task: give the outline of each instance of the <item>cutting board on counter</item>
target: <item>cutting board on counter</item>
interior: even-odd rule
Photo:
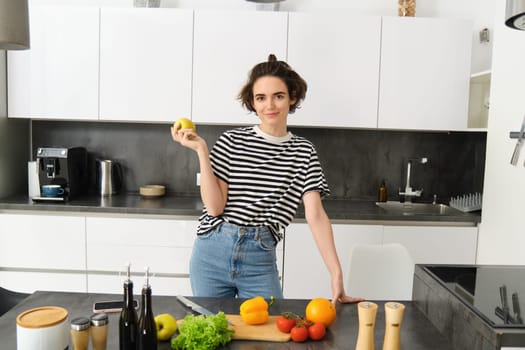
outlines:
[[[235,332],[231,338],[235,340],[255,340],[260,341],[283,342],[288,342],[291,338],[291,334],[280,332],[277,328],[276,321],[279,316],[269,316],[268,322],[262,325],[249,325],[245,324],[240,315],[230,314],[226,314],[226,318],[234,325],[230,325],[230,329],[233,329]],[[184,321],[179,319],[178,323],[182,323]]]
[[[269,316],[268,322],[262,325],[248,325],[244,323],[240,315],[226,314],[226,318],[235,325],[229,327],[235,330],[235,332],[232,337],[233,339],[242,340],[257,340],[261,341],[284,342],[290,341],[291,337],[289,333],[284,333],[279,331],[276,325],[276,321],[279,316]]]

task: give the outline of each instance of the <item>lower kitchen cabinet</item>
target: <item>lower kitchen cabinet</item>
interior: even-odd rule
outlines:
[[[285,298],[292,298],[309,299],[317,297],[332,298],[330,284],[330,276],[314,241],[313,236],[307,224],[291,224],[286,230],[284,245],[284,261],[283,290]],[[350,254],[353,244],[381,244],[383,229],[382,225],[357,225],[333,224],[334,239],[344,274],[348,270]]]
[[[475,264],[476,260],[478,229],[477,227],[424,226],[384,226],[383,243],[399,243],[403,245],[407,248],[416,264]]]
[[[0,268],[0,286],[9,290],[26,293],[32,293],[38,290],[73,292],[85,292],[87,288],[85,271],[78,271],[56,272],[38,270],[30,271],[3,271],[3,268]]]
[[[159,277],[154,274],[149,281],[154,295],[192,295],[190,281],[188,276],[176,277],[171,276],[163,277]],[[115,275],[88,273],[87,285],[89,293],[102,293],[117,294],[121,295],[117,298],[118,300],[123,293],[123,283],[125,279],[125,274]],[[133,291],[135,295],[140,295],[142,287],[145,283],[144,275],[133,275],[131,278],[134,283],[134,287]]]
[[[85,261],[86,257],[85,228],[85,218],[80,216],[34,215],[14,214],[0,214],[0,286],[17,291],[30,292],[38,290],[86,291]]]
[[[173,295],[180,294],[189,294],[189,261],[198,223],[197,220],[181,220],[130,218],[88,217],[86,220],[88,288],[88,292],[113,293],[122,293],[122,283],[125,278],[125,264],[130,262],[137,294],[144,283],[145,266],[149,267],[152,276],[151,284],[157,294]],[[166,276],[161,278],[155,274]]]
[[[72,269],[85,270],[85,218],[77,216],[65,216],[43,215],[31,216],[19,214],[2,214],[0,218],[0,267],[25,268],[54,269]]]

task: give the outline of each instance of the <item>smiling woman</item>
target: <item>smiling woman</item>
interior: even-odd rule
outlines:
[[[241,127],[222,133],[210,153],[205,141],[193,129],[172,129],[172,139],[184,146],[194,150],[198,154],[201,177],[201,195],[204,206],[190,263],[190,276],[193,294],[197,296],[231,297],[250,298],[257,296],[283,298],[276,262],[276,245],[283,238],[285,229],[293,219],[301,200],[304,204],[306,217],[314,235],[316,243],[331,276],[333,302],[351,302],[361,300],[347,296],[344,291],[341,268],[334,244],[331,224],[320,200],[330,193],[314,144],[304,138],[293,134],[287,128],[288,113],[293,113],[305,97],[308,84],[286,62],[278,61],[274,54],[270,54],[267,61],[254,66],[238,97],[244,107],[258,116],[260,124],[250,127]]]

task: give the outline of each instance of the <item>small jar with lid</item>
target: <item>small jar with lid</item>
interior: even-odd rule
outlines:
[[[45,306],[27,310],[18,315],[16,320],[17,326],[17,350],[35,350],[58,349],[66,349],[69,344],[67,329],[67,323],[68,311],[62,307],[54,306]]]
[[[77,317],[71,321],[71,327],[70,331],[73,348],[73,350],[88,350],[89,340],[90,320],[85,317]]]
[[[93,347],[93,350],[106,350],[107,343],[108,325],[109,322],[107,314],[103,313],[99,313],[91,315],[91,339]]]

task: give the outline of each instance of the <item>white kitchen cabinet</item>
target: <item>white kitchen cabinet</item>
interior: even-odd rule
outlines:
[[[188,263],[196,233],[198,221],[159,219],[125,218],[97,217],[88,217],[86,221],[87,241],[87,269],[91,271],[125,271],[124,267],[126,262],[130,263],[133,272],[144,272],[144,267],[149,266],[152,273],[189,274]]]
[[[300,108],[288,118],[288,125],[307,126],[323,126],[377,128],[377,117],[381,30],[381,16],[354,16],[344,11],[332,12],[318,13],[289,13],[288,50],[288,62],[306,81],[308,85],[307,95]]]
[[[8,116],[24,118],[81,119],[98,119],[99,31],[99,9],[95,7],[78,7],[30,6],[30,28],[31,46],[30,50],[8,52]]]
[[[38,290],[72,292],[86,292],[87,290],[86,276],[85,272],[80,273],[64,272],[46,272],[24,271],[2,271],[0,267],[0,286],[12,291],[26,293],[32,293]]]
[[[76,216],[34,215],[12,214],[0,214],[0,285],[6,288],[26,292],[32,292],[36,290],[56,290],[86,292],[86,263],[85,218]]]
[[[181,117],[191,117],[193,10],[166,8],[161,9],[151,8],[105,8],[101,8],[100,50],[100,120],[155,121],[173,121]]]
[[[85,270],[86,245],[85,240],[85,218],[76,216],[35,215],[0,214],[0,267],[24,268]]]
[[[410,253],[416,264],[475,264],[476,260],[478,229],[477,227],[424,226],[384,226],[383,243],[399,243],[405,246]]]
[[[463,130],[467,128],[472,36],[472,23],[468,21],[442,18],[383,17],[381,49],[381,64],[379,92],[378,128],[387,129]]]
[[[332,298],[330,276],[314,241],[313,236],[307,224],[294,223],[290,225],[286,231],[285,237],[283,289],[285,298],[300,298],[309,299],[317,297]],[[351,248],[356,244],[381,244],[383,229],[382,225],[355,225],[333,224],[334,240],[344,275],[348,272]]]
[[[248,73],[254,65],[267,60],[269,54],[273,52],[279,60],[286,60],[287,34],[287,13],[281,12],[215,11],[196,10],[194,22],[193,92],[192,120],[197,123],[222,124],[236,124],[249,125],[258,123],[257,117],[243,108],[237,98],[238,94],[248,78]]]
[[[171,276],[165,277],[161,277],[153,275],[149,280],[153,295],[184,295],[191,296],[192,292],[189,277],[175,277]],[[124,274],[117,275],[88,273],[88,292],[95,293],[123,294],[123,284],[126,278]],[[134,284],[133,294],[139,295],[145,282],[144,274],[139,275],[132,275],[131,278]],[[115,299],[119,299],[122,297],[118,297]]]

